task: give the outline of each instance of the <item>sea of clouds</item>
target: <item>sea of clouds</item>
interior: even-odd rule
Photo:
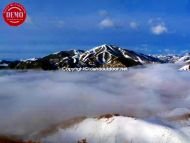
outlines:
[[[179,72],[177,65],[167,64],[150,65],[142,68],[132,68],[124,72],[73,72],[53,71],[49,72],[39,71],[18,72],[12,71],[0,71],[0,134],[27,136],[33,133],[49,127],[49,126],[74,117],[86,116],[89,117],[94,117],[98,115],[109,113],[118,113],[122,115],[136,117],[142,119],[157,116],[158,114],[178,108],[185,108],[190,109],[190,72]]]

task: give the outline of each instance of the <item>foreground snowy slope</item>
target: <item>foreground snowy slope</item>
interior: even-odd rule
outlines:
[[[58,126],[54,129],[49,129],[41,133],[41,137],[44,143],[56,143],[60,142],[65,143],[77,143],[77,141],[83,143],[87,142],[90,143],[188,143],[184,136],[179,132],[174,129],[155,123],[153,123],[128,117],[120,116],[119,115],[115,116],[110,114],[96,118],[88,118],[83,120],[79,122],[73,123],[73,125],[67,126],[63,124]],[[47,133],[43,135],[42,133]]]

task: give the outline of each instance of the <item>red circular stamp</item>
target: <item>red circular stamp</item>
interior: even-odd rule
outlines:
[[[18,26],[22,24],[23,24],[26,19],[27,13],[26,15],[26,10],[23,5],[22,5],[18,3],[13,2],[13,3],[8,4],[3,11],[3,17],[6,23],[11,26]]]

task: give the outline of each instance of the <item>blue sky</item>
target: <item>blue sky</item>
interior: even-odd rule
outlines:
[[[101,44],[112,44],[145,53],[179,53],[179,54],[190,51],[190,0],[79,0],[17,0],[15,1],[21,3],[26,7],[28,14],[28,18],[25,24],[19,27],[10,27],[6,25],[1,16],[0,23],[0,59],[15,58],[27,58],[37,56],[42,56],[52,52],[63,50],[76,49],[88,49]],[[0,10],[3,11],[4,7],[9,3],[13,1],[9,0],[2,0],[0,3]]]

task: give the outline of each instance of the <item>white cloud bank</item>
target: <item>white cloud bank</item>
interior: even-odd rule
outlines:
[[[152,65],[145,68],[135,69],[131,69],[127,72],[82,72],[76,73],[58,72],[26,72],[16,73],[12,71],[1,71],[0,74],[0,129],[1,127],[0,134],[9,134],[27,136],[35,132],[48,127],[53,124],[55,124],[74,117],[87,116],[93,117],[99,115],[107,113],[118,113],[127,116],[133,116],[139,118],[157,117],[158,114],[178,108],[185,108],[190,109],[190,74],[187,72],[180,72],[176,66],[164,64],[165,65]]]

